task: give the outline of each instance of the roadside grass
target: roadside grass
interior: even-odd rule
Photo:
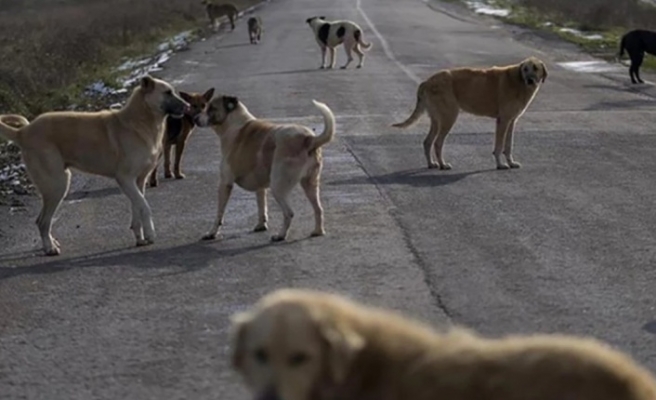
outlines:
[[[656,7],[639,0],[528,0],[491,0],[486,2],[494,7],[509,9],[511,13],[506,17],[499,17],[504,21],[527,28],[550,32],[569,42],[576,44],[583,50],[597,57],[610,61],[615,59],[618,54],[620,41],[623,34],[633,29],[656,29]],[[656,57],[646,55],[643,67],[649,69],[656,70]],[[593,39],[589,38],[590,34],[598,37]]]
[[[156,44],[169,37],[184,30],[202,30],[209,24],[201,1],[178,0],[13,0],[0,2],[0,52],[3,56],[3,61],[0,65],[0,113],[19,113],[31,118],[46,111],[67,109],[73,104],[89,104],[93,109],[100,106],[84,96],[84,90],[89,84],[100,80],[111,86],[117,84],[117,79],[122,74],[115,69],[123,60],[152,53]],[[256,4],[260,0],[232,0],[241,9]]]

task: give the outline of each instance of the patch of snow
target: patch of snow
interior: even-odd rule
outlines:
[[[94,97],[100,97],[125,93],[140,79],[150,73],[163,70],[163,65],[170,59],[174,52],[182,50],[187,48],[191,42],[193,33],[192,31],[185,31],[173,37],[157,46],[158,53],[155,56],[136,59],[127,60],[117,67],[117,71],[129,73],[118,81],[120,87],[116,88],[109,86],[103,81],[94,82],[85,89],[85,94]]]
[[[600,61],[585,61],[563,62],[557,63],[562,67],[569,70],[577,72],[590,73],[616,72],[623,69],[617,65],[612,64],[605,61],[598,60]]]
[[[478,14],[494,16],[501,17],[506,17],[510,15],[510,10],[508,9],[496,7],[495,5],[486,3],[481,1],[467,1],[466,5],[476,13]]]
[[[573,35],[579,37],[583,38],[587,40],[602,40],[604,36],[597,34],[586,34],[580,31],[580,30],[569,28],[560,28],[559,31],[564,33],[568,33]]]
[[[22,164],[10,165],[12,164],[6,166],[0,170],[0,183],[8,183],[11,185],[15,186],[20,184],[19,177],[24,173],[25,169],[25,165],[21,163]]]

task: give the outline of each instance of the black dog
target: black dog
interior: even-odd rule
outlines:
[[[656,55],[656,32],[645,30],[634,30],[627,33],[622,37],[620,45],[619,59],[624,55],[624,50],[626,50],[631,60],[631,65],[629,71],[632,83],[644,83],[639,74],[639,69],[643,61],[645,52],[652,55]]]

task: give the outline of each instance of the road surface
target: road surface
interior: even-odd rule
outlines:
[[[39,208],[35,197],[23,213],[0,208],[0,399],[239,399],[247,395],[227,364],[229,315],[248,306],[265,293],[280,287],[309,287],[341,292],[372,304],[394,308],[437,325],[462,324],[487,334],[557,332],[597,336],[626,351],[656,372],[656,339],[653,335],[656,225],[656,142],[653,86],[629,88],[627,71],[616,66],[585,73],[559,63],[591,60],[570,46],[515,29],[448,4],[406,0],[275,0],[257,11],[266,23],[263,44],[250,46],[243,18],[234,32],[212,37],[173,57],[162,75],[183,89],[200,91],[214,85],[219,93],[236,94],[256,116],[303,123],[321,129],[321,119],[310,99],[325,101],[335,112],[338,120],[337,139],[325,148],[322,197],[326,213],[327,237],[309,239],[313,221],[310,207],[298,189],[293,200],[296,215],[289,243],[270,245],[268,234],[249,233],[256,221],[255,196],[238,189],[229,204],[222,242],[199,242],[214,220],[219,146],[211,130],[199,130],[191,138],[183,165],[186,181],[166,181],[148,192],[159,237],[153,247],[134,249],[129,229],[129,204],[111,181],[78,176],[53,230],[65,253],[57,259],[41,257],[34,220]],[[440,68],[464,65],[483,66],[514,63],[532,54],[545,59],[551,75],[517,128],[515,154],[523,169],[496,172],[492,155],[493,120],[462,115],[447,141],[445,155],[455,168],[449,172],[425,169],[421,143],[428,126],[426,119],[404,132],[389,127],[407,116],[413,107],[417,82]],[[363,70],[319,71],[320,52],[304,20],[315,14],[358,21],[373,45]],[[270,226],[277,230],[282,217],[271,198]]]

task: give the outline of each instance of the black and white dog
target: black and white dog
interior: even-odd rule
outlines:
[[[336,62],[335,51],[335,47],[343,43],[348,59],[345,65],[340,68],[345,69],[353,61],[352,50],[359,56],[359,63],[357,68],[362,68],[364,61],[364,54],[363,50],[369,50],[373,44],[364,42],[362,35],[362,30],[358,25],[353,22],[344,20],[338,21],[326,21],[323,16],[308,18],[306,21],[312,29],[322,52],[322,60],[321,69],[325,68],[326,54],[327,48],[330,52],[331,60],[329,68],[334,68]]]
[[[631,60],[629,72],[632,83],[645,83],[640,77],[639,70],[644,58],[644,54],[645,52],[652,55],[656,55],[656,32],[645,30],[632,30],[624,35],[621,40],[618,59],[624,55],[624,51],[626,50]]]

